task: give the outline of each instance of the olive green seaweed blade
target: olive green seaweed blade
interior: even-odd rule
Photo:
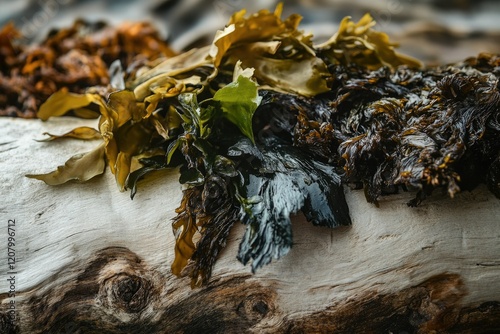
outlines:
[[[48,120],[51,117],[63,116],[70,111],[84,107],[88,105],[94,101],[92,94],[76,94],[68,92],[68,88],[63,88],[53,94],[41,105],[37,114],[38,118],[44,121]]]
[[[45,174],[28,174],[27,177],[43,181],[47,184],[53,186],[63,184],[69,181],[86,182],[94,177],[103,173],[105,169],[104,148],[104,144],[98,145],[98,147],[91,151],[86,153],[78,154],[70,158],[63,166],[59,166],[55,171]]]
[[[39,142],[47,142],[61,139],[70,138],[84,140],[88,140],[101,139],[102,137],[99,131],[95,129],[90,127],[82,126],[83,127],[78,127],[72,130],[61,135],[57,135],[46,132],[42,134],[49,136],[43,139],[37,140]]]

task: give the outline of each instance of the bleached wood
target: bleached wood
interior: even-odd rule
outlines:
[[[329,315],[352,302],[399,293],[419,286],[431,278],[445,274],[452,287],[438,283],[442,295],[457,296],[453,307],[460,309],[500,300],[500,202],[483,187],[471,193],[463,193],[454,199],[437,196],[426,201],[419,208],[409,208],[406,204],[413,194],[393,195],[382,200],[379,209],[367,203],[362,191],[345,190],[354,226],[349,228],[331,229],[314,227],[299,215],[293,220],[294,246],[288,255],[250,276],[250,268],[242,265],[235,258],[244,227],[236,226],[231,233],[228,243],[213,272],[213,284],[224,287],[226,280],[237,277],[275,293],[264,316],[255,320],[248,329],[254,331],[286,331],[286,322],[329,309]],[[50,296],[64,301],[64,292],[71,291],[93,256],[102,249],[123,246],[142,260],[143,272],[119,257],[108,259],[109,265],[99,272],[97,282],[104,290],[106,277],[127,273],[146,277],[156,288],[146,307],[137,314],[111,308],[89,314],[89,318],[110,316],[119,323],[161,323],[170,313],[157,311],[175,309],[178,302],[209,290],[191,290],[188,279],[173,278],[169,266],[173,259],[174,241],[170,221],[181,198],[181,189],[176,171],[159,172],[141,182],[135,199],[131,201],[128,192],[120,193],[109,171],[85,184],[68,184],[52,188],[37,180],[25,178],[25,174],[47,172],[64,163],[71,155],[89,150],[100,143],[69,140],[47,143],[34,142],[44,132],[63,133],[76,126],[95,125],[95,121],[67,118],[47,121],[0,118],[0,181],[2,192],[0,207],[3,226],[0,230],[0,243],[5,243],[7,219],[16,219],[16,293],[21,332],[33,331],[37,322],[37,315],[31,305],[34,296]],[[88,303],[97,310],[107,305],[100,292]],[[10,289],[5,274],[0,280],[0,296]],[[7,273],[7,258],[5,251],[0,257],[0,273]],[[44,320],[49,329],[56,319]],[[8,299],[4,294],[3,299],[4,306]],[[156,329],[150,332],[164,332]]]

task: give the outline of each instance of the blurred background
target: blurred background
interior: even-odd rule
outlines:
[[[378,23],[376,29],[387,32],[393,40],[401,44],[401,51],[416,57],[431,65],[456,62],[483,52],[500,53],[500,1],[494,0],[308,0],[285,1],[284,16],[297,12],[303,16],[302,29],[315,35],[315,41],[320,42],[331,36],[336,30],[341,19],[345,16],[351,16],[357,21],[365,12],[370,12]],[[0,0],[0,26],[12,20],[30,42],[40,41],[53,28],[70,26],[77,17],[92,21],[105,21],[112,24],[117,24],[124,21],[151,21],[175,50],[180,51],[211,42],[215,31],[223,27],[232,13],[242,8],[247,8],[250,13],[263,8],[274,9],[278,1],[270,0],[136,0]]]

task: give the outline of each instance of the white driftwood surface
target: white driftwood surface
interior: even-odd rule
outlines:
[[[16,219],[16,253],[15,298],[10,298],[6,246],[0,256],[0,302],[0,333],[272,333],[351,332],[398,333],[459,332],[472,333],[500,329],[500,202],[484,188],[451,199],[436,195],[413,209],[405,204],[412,194],[393,195],[382,200],[379,209],[365,201],[363,192],[345,189],[353,223],[351,228],[330,229],[314,227],[299,215],[293,220],[294,246],[287,256],[270,264],[255,274],[236,260],[236,253],[245,226],[236,226],[231,233],[227,246],[216,265],[209,286],[192,290],[188,279],[174,277],[170,270],[174,249],[174,239],[170,222],[181,199],[181,189],[175,171],[157,173],[141,182],[135,199],[131,201],[128,192],[120,193],[109,171],[85,184],[69,184],[53,187],[23,175],[51,171],[74,154],[87,151],[99,143],[64,140],[48,143],[34,142],[44,132],[63,133],[78,125],[94,125],[95,121],[62,118],[46,121],[0,118],[0,181],[2,193],[0,241],[5,245],[7,238],[7,221]],[[9,320],[9,301],[15,300],[17,318],[13,325]]]

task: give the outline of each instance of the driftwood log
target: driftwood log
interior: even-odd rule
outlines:
[[[26,178],[24,174],[50,171],[76,152],[89,150],[96,143],[65,140],[48,144],[34,142],[44,132],[61,133],[78,125],[94,125],[95,122],[65,118],[46,121],[0,118],[0,180],[2,195],[0,210],[2,218],[0,268],[0,333],[366,333],[466,333],[495,332],[500,330],[500,206],[498,200],[484,188],[461,194],[455,199],[435,196],[416,208],[410,208],[405,204],[412,194],[403,193],[385,198],[378,208],[366,202],[363,192],[345,189],[353,223],[353,227],[330,230],[311,226],[299,215],[294,220],[294,246],[288,255],[253,274],[235,259],[243,226],[235,226],[207,287],[191,290],[189,279],[172,276],[170,269],[174,248],[174,239],[170,222],[181,199],[177,171],[159,172],[140,183],[141,190],[132,202],[128,193],[120,193],[111,174],[107,172],[85,184],[72,184],[50,187],[39,181]],[[15,238],[15,244],[8,245],[9,237]]]

